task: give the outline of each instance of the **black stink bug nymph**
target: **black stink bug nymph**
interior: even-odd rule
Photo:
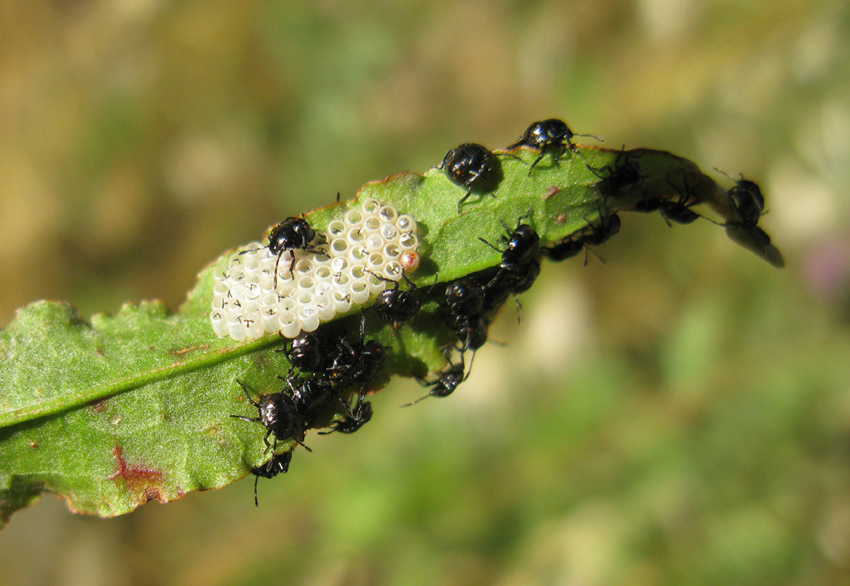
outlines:
[[[307,428],[311,428],[316,420],[335,398],[339,401],[344,409],[350,411],[349,406],[336,392],[331,382],[324,377],[304,378],[293,376],[282,377],[278,375],[279,379],[283,380],[290,391],[292,400],[302,421]]]
[[[356,406],[351,415],[339,421],[334,422],[331,426],[331,430],[318,432],[321,435],[327,435],[335,431],[347,434],[354,433],[371,420],[373,413],[372,407],[370,401],[362,401]]]
[[[506,244],[505,250],[501,250],[483,238],[479,237],[480,241],[501,253],[500,271],[515,273],[520,273],[537,257],[539,250],[539,237],[535,230],[528,225],[522,223],[522,217],[518,219],[516,228],[512,231],[503,221],[502,226],[508,235],[500,237]]]
[[[691,202],[691,192],[690,187],[687,182],[687,176],[683,176],[682,180],[684,189],[679,189],[668,176],[667,180],[668,184],[679,194],[679,198],[675,200],[664,199],[659,206],[659,211],[663,219],[670,225],[670,221],[682,224],[688,224],[694,222],[701,216],[689,208],[697,201]]]
[[[366,328],[366,316],[364,311],[361,316],[359,341],[351,343],[344,336],[339,339],[331,363],[324,375],[338,388],[353,386],[359,387],[357,405],[353,411],[357,411],[366,396],[369,387],[382,371],[388,346],[384,346],[374,340],[365,340]]]
[[[275,441],[290,438],[309,451],[312,451],[302,443],[304,436],[303,424],[299,412],[298,407],[291,397],[285,393],[279,392],[261,395],[257,401],[253,400],[244,383],[237,379],[249,403],[257,409],[258,417],[250,417],[238,415],[231,415],[231,417],[251,422],[259,422],[266,427],[267,431],[263,440],[268,449],[272,449],[272,444],[268,441],[269,435],[274,435]]]
[[[467,192],[458,203],[458,213],[460,213],[462,204],[471,194],[473,189],[479,189],[485,191],[498,174],[498,161],[490,150],[480,144],[472,143],[464,143],[453,149],[449,150],[437,168],[444,169],[449,179],[456,185],[467,188]]]
[[[273,456],[273,458],[261,466],[252,468],[251,472],[255,475],[254,496],[255,504],[258,508],[257,484],[260,477],[266,478],[270,479],[280,474],[287,472],[291,461],[292,455],[292,451],[288,451]]]
[[[479,317],[484,313],[485,297],[483,287],[473,281],[470,277],[466,277],[451,282],[447,285],[445,293],[446,307],[449,314],[456,320],[472,317]]]
[[[574,238],[569,236],[548,247],[542,249],[542,253],[549,259],[553,261],[558,262],[568,259],[579,254],[584,247],[584,242],[582,238]]]
[[[486,343],[488,334],[488,322],[482,317],[470,317],[458,320],[458,324],[456,329],[456,333],[461,344],[460,348],[462,352],[469,350],[475,351]]]
[[[290,271],[291,275],[295,264],[295,250],[303,250],[310,253],[323,255],[327,252],[311,244],[317,235],[305,218],[290,217],[274,227],[269,235],[268,247],[270,252],[277,255],[273,286],[277,288],[278,269],[280,260],[284,252],[289,251],[291,256]]]
[[[731,198],[745,222],[750,224],[755,225],[762,213],[764,206],[764,199],[759,187],[756,183],[746,180],[742,177],[729,192]]]
[[[367,270],[371,274],[379,279],[393,284],[393,288],[382,291],[376,299],[373,307],[381,320],[385,322],[392,322],[394,327],[398,328],[400,323],[414,318],[421,307],[423,301],[415,295],[416,285],[410,281],[402,270],[402,277],[408,286],[407,290],[400,290],[400,281],[394,281]],[[431,287],[431,291],[436,285],[438,275],[435,275],[434,283]]]
[[[426,395],[417,400],[401,406],[404,407],[412,406],[430,396],[439,397],[446,397],[452,394],[459,385],[466,380],[471,372],[466,373],[464,357],[463,353],[460,354],[460,362],[456,364],[451,361],[452,346],[449,346],[444,349],[445,356],[449,364],[448,368],[441,372],[436,380],[430,381],[417,377],[417,381],[423,386],[432,387],[431,391]]]
[[[497,251],[502,253],[500,265],[494,277],[489,281],[484,289],[485,293],[485,298],[491,301],[487,304],[493,308],[501,303],[509,293],[514,295],[527,291],[539,275],[540,271],[540,264],[538,258],[540,252],[539,237],[535,230],[528,225],[522,223],[523,216],[518,219],[516,228],[512,231],[505,223],[501,223],[508,236],[501,236],[502,241],[506,243],[506,247],[503,251],[479,236],[479,240]],[[520,301],[515,297],[519,319]]]
[[[722,173],[735,182],[735,186],[728,190],[727,194],[732,205],[740,217],[744,226],[755,226],[763,211],[765,203],[764,198],[759,187],[755,182],[744,179],[742,174],[740,180],[736,181],[726,173],[716,168],[714,169]]]
[[[567,147],[573,152],[577,152],[577,147],[570,141],[573,136],[589,137],[603,142],[601,138],[591,135],[573,133],[566,123],[559,119],[548,119],[532,123],[515,143],[509,146],[508,150],[521,146],[526,146],[541,151],[540,154],[530,166],[529,175],[537,164],[541,161],[547,151],[554,150],[553,162],[557,165],[560,158],[565,154]]]
[[[327,350],[325,342],[318,330],[314,332],[303,332],[291,340],[288,348],[285,347],[275,350],[275,352],[284,352],[291,365],[290,374],[292,374],[292,369],[296,368],[303,372],[315,372],[320,370],[324,367],[327,356]]]
[[[599,192],[604,198],[621,198],[629,195],[638,189],[646,176],[643,172],[638,160],[639,155],[626,154],[624,146],[615,159],[613,167],[608,164],[598,169],[587,165],[588,169],[601,179],[595,184]],[[637,203],[634,211],[647,212],[656,211],[661,204],[660,200],[652,199]]]
[[[618,214],[615,213],[607,215],[601,214],[599,223],[591,227],[589,231],[583,237],[583,244],[591,246],[599,246],[608,240],[619,232],[621,225],[621,220]]]
[[[396,326],[401,322],[407,321],[413,318],[419,310],[422,302],[414,293],[416,287],[402,270],[402,277],[408,285],[408,290],[400,290],[400,281],[394,281],[367,270],[378,279],[394,284],[392,288],[381,291],[375,301],[373,307],[381,320],[387,322],[393,322]]]

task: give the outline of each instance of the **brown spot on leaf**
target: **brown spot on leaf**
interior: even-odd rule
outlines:
[[[211,347],[205,344],[186,348],[169,350],[169,354],[176,356],[181,356],[193,351],[198,350],[203,350],[208,349]]]
[[[146,499],[146,502],[153,500],[163,503],[167,502],[167,500],[158,487],[149,487],[144,488],[144,495]]]
[[[547,191],[544,197],[542,198],[545,200],[550,198],[557,194],[560,190],[560,186],[552,185]]]
[[[267,357],[264,353],[259,353],[254,356],[253,362],[256,367],[261,370],[266,368],[270,365],[269,361]]]
[[[91,402],[89,405],[92,410],[96,413],[100,414],[105,412],[108,408],[108,399],[101,399]]]
[[[129,492],[138,494],[138,502],[142,504],[151,500],[157,500],[161,502],[168,502],[161,487],[162,472],[139,463],[128,465],[123,456],[123,450],[121,446],[115,446],[111,451],[117,462],[117,471],[106,478],[110,480],[124,480]]]

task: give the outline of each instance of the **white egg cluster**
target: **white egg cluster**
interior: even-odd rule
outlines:
[[[396,281],[415,270],[418,265],[416,223],[412,217],[398,214],[394,208],[369,197],[363,201],[361,209],[350,209],[343,218],[331,221],[326,232],[316,231],[317,242],[324,238],[327,256],[299,250],[283,252],[280,259],[261,243],[252,243],[232,255],[228,267],[215,271],[211,321],[214,331],[220,337],[229,336],[235,340],[258,339],[267,334],[279,333],[291,339],[303,331],[314,331],[320,324],[371,300],[391,284],[387,280]],[[290,270],[293,251],[295,262],[292,274]]]

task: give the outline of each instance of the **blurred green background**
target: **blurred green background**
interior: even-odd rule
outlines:
[[[0,584],[639,584],[850,584],[850,45],[850,5],[830,1],[614,0],[491,2],[314,1],[12,0],[0,5],[0,326],[8,323],[17,307],[39,298],[70,299],[85,314],[116,311],[124,301],[159,297],[176,309],[201,268],[228,248],[252,240],[281,218],[352,195],[361,184],[405,169],[423,171],[462,141],[505,147],[535,119],[563,117],[575,131],[603,135],[608,146],[660,148],[760,182],[771,212],[760,221],[786,256],[788,268],[778,271],[727,239],[722,229],[705,222],[669,229],[657,215],[624,214],[622,233],[598,250],[604,258],[545,266],[538,285],[525,296],[522,326],[509,306],[492,330],[493,343],[478,352],[471,378],[450,398],[397,408],[424,393],[417,385],[398,380],[374,399],[375,419],[354,436],[309,437],[314,454],[297,451],[289,475],[259,484],[260,508],[254,509],[251,480],[110,520],[76,516],[52,496],[15,515],[0,535]]]

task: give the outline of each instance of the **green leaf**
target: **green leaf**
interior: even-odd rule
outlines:
[[[289,366],[277,335],[243,343],[214,336],[209,320],[214,270],[229,263],[230,251],[203,270],[183,306],[173,315],[160,301],[127,304],[114,316],[99,313],[88,322],[68,303],[41,301],[22,308],[0,338],[0,522],[47,491],[65,496],[71,510],[105,516],[121,515],[150,500],[169,501],[192,491],[220,488],[242,477],[271,457],[263,443],[264,428],[233,418],[231,414],[255,416],[257,411],[246,402],[236,378],[246,383],[253,396],[282,389],[276,375],[286,373]],[[583,146],[577,153],[567,153],[556,166],[548,154],[529,176],[528,168],[538,153],[524,148],[513,151],[519,158],[500,156],[502,177],[493,193],[473,193],[458,215],[457,204],[465,190],[449,181],[444,171],[432,168],[423,175],[407,172],[365,185],[353,202],[339,202],[306,215],[312,225],[321,230],[365,197],[372,197],[416,218],[419,228],[421,265],[412,280],[426,289],[436,277],[443,283],[499,264],[500,253],[478,241],[478,236],[495,243],[505,234],[501,222],[513,226],[521,216],[539,233],[542,245],[550,245],[599,221],[600,214],[631,209],[642,200],[682,198],[674,185],[686,186],[689,199],[706,204],[724,219],[729,236],[778,267],[783,258],[762,231],[742,225],[725,191],[690,162],[665,152],[642,150],[625,153]],[[457,338],[443,322],[437,302],[431,299],[413,322],[398,329],[374,324],[368,336],[392,347],[378,389],[392,376],[423,376],[446,366],[441,347]],[[638,157],[646,178],[632,194],[605,201],[597,188],[599,180],[625,156]],[[360,308],[352,308],[352,315],[335,320],[348,331],[357,331]],[[278,451],[292,448],[292,442],[282,442]],[[329,413],[323,425],[341,414]]]

